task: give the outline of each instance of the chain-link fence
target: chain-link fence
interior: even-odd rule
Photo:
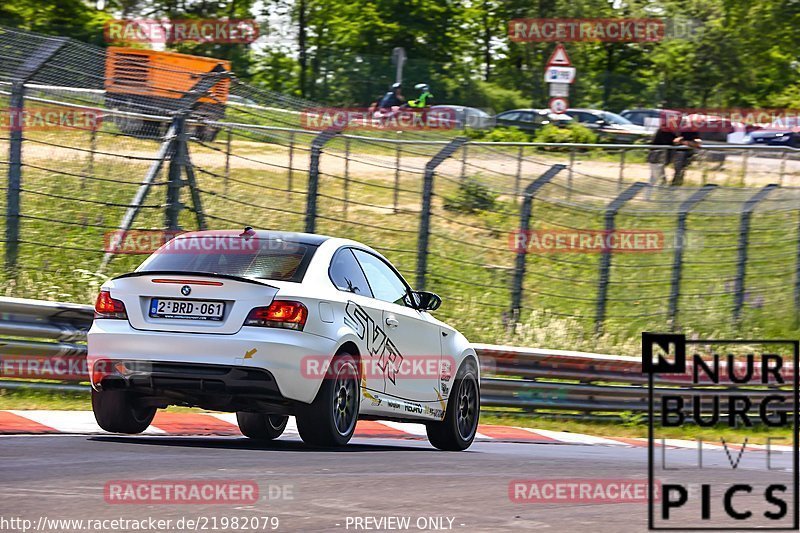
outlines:
[[[203,59],[203,68],[142,64],[109,51],[69,41],[0,28],[0,167],[4,175],[0,249],[7,265],[2,274],[6,295],[90,302],[104,278],[134,269],[145,256],[109,245],[115,235],[145,230],[252,227],[321,233],[360,240],[383,252],[415,286],[439,293],[445,302],[437,314],[477,341],[504,341],[513,333],[572,347],[603,333],[623,340],[641,331],[670,329],[708,334],[797,335],[800,292],[800,155],[793,149],[720,145],[696,151],[680,188],[649,183],[648,145],[559,145],[469,142],[457,132],[398,131],[377,128],[346,133],[303,129],[303,115],[314,103],[243,84],[222,63]],[[94,116],[89,126],[39,127],[29,116],[49,111]],[[29,114],[23,128],[13,125],[22,108]]]

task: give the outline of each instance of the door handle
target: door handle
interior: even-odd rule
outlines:
[[[385,320],[386,325],[391,328],[395,328],[399,326],[399,322],[396,318],[392,317],[387,317]]]

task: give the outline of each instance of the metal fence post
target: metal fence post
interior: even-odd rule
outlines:
[[[762,201],[772,190],[778,188],[778,184],[769,184],[764,187],[746,201],[743,207],[740,222],[738,245],[737,272],[735,281],[734,296],[734,319],[737,323],[740,319],[744,301],[744,296],[746,269],[746,265],[748,252],[748,244],[751,221],[752,214],[758,203]]]
[[[227,195],[228,191],[230,172],[230,157],[231,153],[232,131],[232,127],[227,127],[226,144],[225,167],[224,193]]]
[[[468,154],[468,144],[465,143],[462,148],[461,173],[461,179],[463,180],[466,176],[466,170]]]
[[[787,154],[787,150],[783,148],[781,155],[781,160],[779,174],[779,186],[783,186],[784,182]]]
[[[132,202],[126,210],[126,212],[119,226],[119,237],[120,243],[124,241],[126,235],[131,228],[148,194],[151,187],[158,177],[170,152],[174,149],[176,125],[174,121],[169,128],[161,145],[146,175],[139,186]],[[102,273],[110,262],[114,254],[112,251],[105,251],[99,270]]]
[[[532,202],[539,189],[548,183],[560,172],[567,167],[562,164],[556,164],[527,186],[524,191],[520,215],[519,232],[516,237],[515,242],[516,254],[511,297],[511,313],[514,321],[518,320],[521,308],[522,290],[526,266],[527,248],[527,239],[530,226],[530,220],[532,212]],[[526,246],[519,246],[522,238],[525,242]]]
[[[174,126],[174,138],[169,152],[170,156],[170,162],[168,170],[168,178],[165,209],[165,228],[171,230],[179,230],[179,216],[184,204],[180,203],[180,192],[182,185],[182,173],[186,163],[182,146],[186,141],[186,115],[183,113],[176,115],[173,122]]]
[[[291,192],[293,188],[293,160],[295,144],[295,133],[290,131],[289,138],[288,168],[288,176],[287,191]]]
[[[428,244],[429,240],[431,207],[433,192],[433,180],[436,168],[460,148],[465,148],[468,139],[464,137],[457,137],[450,142],[426,163],[423,184],[423,193],[418,240],[416,276],[416,290],[424,290],[425,286],[427,266]]]
[[[520,188],[522,173],[522,169],[523,157],[524,153],[523,150],[523,146],[521,145],[518,150],[517,163],[517,168],[515,178],[515,183],[514,187],[515,195],[515,202],[517,202],[520,194]]]
[[[18,256],[20,226],[20,200],[23,132],[22,127],[22,114],[24,103],[24,83],[20,81],[13,83],[11,88],[10,107],[12,126],[10,130],[8,182],[7,196],[5,268],[10,269],[15,268]]]
[[[573,184],[573,169],[575,161],[576,152],[574,147],[569,147],[569,168],[567,188],[567,200],[571,199],[572,190]]]
[[[610,275],[611,259],[612,250],[607,247],[604,250],[601,257],[595,329],[596,334],[601,333],[606,314],[607,294]],[[612,201],[608,206],[604,214],[605,224],[605,234],[606,238],[615,231],[615,219],[618,212],[626,202],[633,198],[641,189],[645,188],[649,184],[642,182],[635,182]]]
[[[679,208],[677,229],[675,237],[675,249],[672,269],[671,284],[668,313],[671,329],[674,330],[676,325],[677,308],[679,299],[683,257],[687,219],[690,211],[695,205],[701,201],[716,188],[716,184],[708,184],[699,189],[688,199],[683,202]]]
[[[87,177],[94,177],[94,157],[97,147],[97,124],[90,129],[89,149],[86,173]],[[82,185],[85,185],[85,177],[82,181]]]
[[[334,129],[327,129],[315,137],[311,144],[308,185],[307,200],[305,222],[305,233],[314,233],[316,228],[317,205],[317,201],[319,178],[319,164],[323,146],[340,132]]]
[[[348,207],[349,201],[349,180],[350,145],[351,139],[347,136],[344,141],[345,149],[344,173],[343,194],[344,203],[343,208],[344,219],[347,220]]]
[[[750,152],[749,150],[744,150],[742,161],[741,177],[740,184],[741,187],[745,187],[748,163]]]
[[[618,182],[619,186],[621,187],[624,180],[624,171],[625,167],[627,150],[622,148],[620,158],[620,164]]]
[[[38,47],[12,75],[12,81],[9,108],[12,120],[9,139],[8,178],[7,195],[5,268],[12,270],[16,268],[19,250],[20,234],[20,199],[22,175],[23,112],[24,104],[25,83],[32,79],[46,63],[53,56],[70,40],[65,37],[50,37]],[[13,121],[16,114],[16,125]]]
[[[401,152],[401,145],[396,143],[395,166],[394,188],[393,195],[393,212],[398,213],[399,192],[400,184],[400,174]]]

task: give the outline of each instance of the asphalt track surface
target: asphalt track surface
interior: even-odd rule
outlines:
[[[643,503],[514,503],[509,497],[509,482],[519,479],[647,479],[647,449],[567,444],[518,444],[498,442],[476,442],[467,452],[437,452],[425,442],[396,439],[354,439],[349,446],[334,450],[309,448],[295,438],[284,438],[264,446],[240,437],[186,437],[87,435],[0,436],[0,527],[4,518],[27,518],[36,524],[41,516],[51,519],[153,518],[178,520],[182,517],[279,517],[280,524],[276,531],[380,531],[397,530],[365,522],[356,528],[355,517],[410,516],[410,531],[435,530],[423,521],[429,517],[442,517],[446,531],[485,531],[540,530],[558,532],[622,532],[647,530],[647,505]],[[191,480],[254,480],[260,488],[260,501],[253,505],[209,504],[108,504],[103,491],[108,481],[133,480]],[[733,475],[725,452],[704,452],[703,469],[698,471],[696,450],[669,449],[669,463],[683,479],[696,483]],[[786,476],[793,457],[786,453],[773,456],[767,471],[765,452],[744,453],[735,474],[756,484]],[[269,499],[269,487],[290,487],[290,497]],[[759,505],[760,498],[737,497],[738,505]]]

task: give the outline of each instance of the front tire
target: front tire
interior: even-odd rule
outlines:
[[[358,371],[358,364],[353,356],[345,353],[335,357],[313,403],[300,409],[296,415],[298,431],[303,441],[308,444],[327,447],[342,446],[348,443],[353,435],[358,418],[360,399],[360,387]]]
[[[276,439],[284,432],[288,421],[288,416],[245,412],[236,412],[237,422],[242,434],[251,439],[263,441],[268,441]]]
[[[150,425],[156,413],[156,407],[146,407],[139,405],[135,396],[126,391],[97,391],[92,389],[91,393],[92,399],[92,407],[95,418],[99,426],[106,431],[116,433],[137,434],[146,430]]]
[[[450,451],[462,451],[469,447],[473,442],[477,429],[480,412],[480,391],[476,371],[472,365],[468,364],[462,368],[456,378],[447,406],[445,418],[440,422],[430,422],[426,424],[428,439],[433,446],[441,450]]]

